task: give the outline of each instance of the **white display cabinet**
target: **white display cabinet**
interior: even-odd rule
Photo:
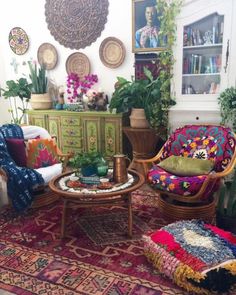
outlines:
[[[172,87],[172,93],[175,98],[177,103],[170,111],[170,125],[172,129],[188,123],[220,123],[220,117],[219,107],[217,98],[220,92],[228,86],[230,55],[230,46],[232,30],[232,10],[233,4],[232,0],[210,0],[206,1],[198,0],[194,1],[189,1],[183,7],[177,21],[177,40],[174,52],[175,60]]]

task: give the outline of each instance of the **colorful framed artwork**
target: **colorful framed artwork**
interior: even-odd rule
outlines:
[[[160,23],[159,18],[160,14],[158,14],[157,8],[157,4],[156,0],[132,0],[132,46],[133,52],[141,52],[160,51],[165,49],[165,43],[162,37],[162,41],[159,35],[160,27]]]

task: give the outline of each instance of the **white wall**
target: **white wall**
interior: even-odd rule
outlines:
[[[134,55],[132,52],[132,16],[131,1],[123,0],[109,0],[109,11],[107,21],[105,28],[102,32],[100,37],[93,43],[85,48],[80,50],[74,50],[66,48],[58,43],[50,33],[47,27],[44,10],[45,1],[39,0],[9,0],[4,2],[1,6],[0,31],[1,40],[0,57],[0,84],[4,89],[6,80],[19,78],[23,73],[28,74],[28,70],[27,66],[22,66],[22,62],[32,59],[37,59],[37,51],[39,46],[43,43],[47,42],[52,44],[56,47],[58,54],[58,62],[56,67],[49,72],[48,76],[55,81],[58,86],[66,83],[66,77],[67,75],[65,67],[66,60],[70,54],[78,51],[86,54],[90,61],[91,67],[91,73],[98,74],[99,82],[93,87],[98,89],[100,86],[110,97],[114,89],[114,85],[117,76],[122,76],[129,79],[134,73]],[[126,49],[126,56],[123,64],[119,67],[115,69],[108,68],[103,65],[99,57],[99,46],[104,39],[111,36],[116,37],[122,41]],[[28,35],[30,44],[27,52],[23,55],[16,55],[9,46],[8,41],[8,37],[10,30],[14,27],[20,27],[25,30]],[[8,103],[4,98],[0,98],[0,124],[10,122],[10,117],[8,111]],[[18,69],[18,74],[16,75],[13,68],[10,64],[14,57],[19,64]]]

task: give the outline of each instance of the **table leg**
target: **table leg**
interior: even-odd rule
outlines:
[[[65,231],[66,219],[66,215],[67,211],[66,213],[67,207],[67,200],[64,199],[63,202],[63,209],[62,213],[61,228],[61,238],[62,240],[65,236]]]
[[[130,192],[127,196],[128,208],[128,235],[131,239],[132,237],[132,230],[133,224],[132,209],[131,199],[131,195]]]

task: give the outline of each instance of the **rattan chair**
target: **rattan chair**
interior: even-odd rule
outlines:
[[[231,173],[234,167],[236,160],[236,150],[235,145],[236,141],[235,134],[228,128],[222,126],[204,125],[186,125],[186,126],[176,129],[170,136],[158,154],[154,157],[150,159],[137,161],[142,168],[148,182],[154,190],[159,193],[159,206],[160,210],[164,216],[171,221],[176,220],[198,218],[210,221],[214,218],[215,212],[215,193],[218,191],[222,178]],[[206,175],[184,176],[175,175],[166,171],[157,164],[170,156],[170,155],[189,157],[210,159],[214,161],[214,169]]]
[[[55,164],[51,166],[45,167],[40,168],[35,170],[41,174],[44,180],[45,184],[38,186],[33,189],[34,198],[33,202],[31,206],[35,208],[47,205],[54,202],[58,199],[58,196],[49,189],[48,184],[50,180],[54,177],[58,175],[66,170],[69,159],[73,154],[63,154],[57,146],[57,155],[60,161],[60,163]],[[24,140],[27,141],[38,137],[43,138],[51,138],[51,137],[47,130],[41,127],[27,125],[29,126],[21,126],[24,136]],[[6,189],[7,185],[8,178],[6,172],[0,167],[0,183],[2,188]],[[1,202],[4,204],[11,203],[9,198]],[[2,195],[7,195],[7,192],[3,192]]]

